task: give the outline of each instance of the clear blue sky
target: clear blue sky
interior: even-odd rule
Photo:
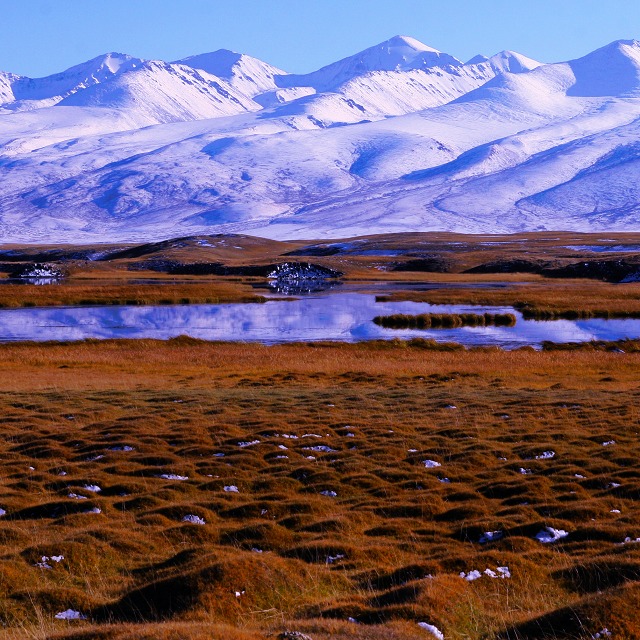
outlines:
[[[0,70],[37,77],[60,71],[105,52],[117,51],[145,58],[170,60],[223,48],[247,53],[292,72],[307,72],[396,35],[410,35],[427,44],[465,60],[480,52],[489,55],[509,48],[547,63],[575,58],[617,39],[640,39],[640,0],[149,0],[0,0]]]

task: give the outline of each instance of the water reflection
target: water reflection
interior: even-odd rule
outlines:
[[[457,305],[433,305],[410,302],[375,302],[375,295],[352,293],[336,293],[288,301],[270,301],[263,304],[225,304],[221,305],[41,308],[0,310],[0,340],[78,340],[88,338],[153,338],[166,339],[183,334],[207,340],[256,341],[267,343],[326,340],[353,341],[376,339],[423,337],[472,345],[497,345],[509,348],[525,345],[540,345],[545,339],[557,342],[622,339],[640,337],[640,320],[591,320],[542,322],[526,321],[516,312],[518,320],[515,327],[486,327],[420,331],[384,329],[372,323],[373,316],[394,313],[456,312],[514,312],[509,307],[476,307]]]

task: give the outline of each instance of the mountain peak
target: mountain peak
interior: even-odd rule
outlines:
[[[276,86],[273,76],[285,76],[286,72],[254,57],[226,49],[218,49],[217,51],[192,56],[176,61],[176,63],[200,70],[227,81],[233,86],[249,96],[254,96],[262,92],[273,90]]]
[[[490,57],[488,61],[496,71],[515,73],[521,73],[529,71],[541,66],[543,64],[539,62],[512,50],[504,50]]]
[[[428,46],[413,37],[407,36],[397,35],[380,44],[379,47],[383,47],[386,46],[390,48],[407,47],[417,52],[427,52],[440,53],[438,50]]]
[[[411,37],[397,35],[385,41],[308,74],[292,75],[278,79],[278,85],[282,87],[303,86],[312,87],[319,91],[330,91],[359,76],[374,72],[410,71],[435,67],[462,67],[462,62],[452,56],[430,47]]]
[[[190,56],[175,62],[205,71],[220,78],[230,78],[233,74],[233,67],[239,63],[245,56],[234,51],[226,49],[219,49],[212,52]]]
[[[575,83],[567,94],[586,97],[636,95],[640,94],[640,43],[636,40],[616,40],[594,51],[579,59],[573,60],[568,63],[575,77]]]

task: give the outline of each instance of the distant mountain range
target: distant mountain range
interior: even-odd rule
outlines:
[[[640,42],[620,40],[573,61],[544,65],[511,50],[463,62],[408,37],[399,36],[308,74],[290,74],[250,56],[222,50],[170,62],[144,60],[111,52],[52,76],[34,79],[0,71],[0,242],[68,242],[147,240],[198,233],[239,232],[275,238],[341,237],[386,232],[440,230],[487,233],[544,230],[622,231],[640,229]]]

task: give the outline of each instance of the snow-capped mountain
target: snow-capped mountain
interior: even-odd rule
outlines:
[[[196,55],[177,61],[180,64],[204,71],[225,80],[233,87],[245,95],[252,97],[276,89],[277,85],[274,79],[278,76],[286,75],[286,72],[253,57],[224,49],[221,49],[211,53]]]
[[[48,78],[32,79],[0,72],[0,241],[65,242],[154,239],[194,233],[240,232],[271,237],[335,237],[395,231],[440,230],[496,232],[547,229],[602,230],[638,230],[640,221],[640,42],[617,41],[576,60],[545,65],[508,50],[490,57],[478,56],[464,63],[408,37],[396,37],[308,74],[290,74],[249,56],[223,50],[170,62],[140,60],[123,54],[107,54]]]

